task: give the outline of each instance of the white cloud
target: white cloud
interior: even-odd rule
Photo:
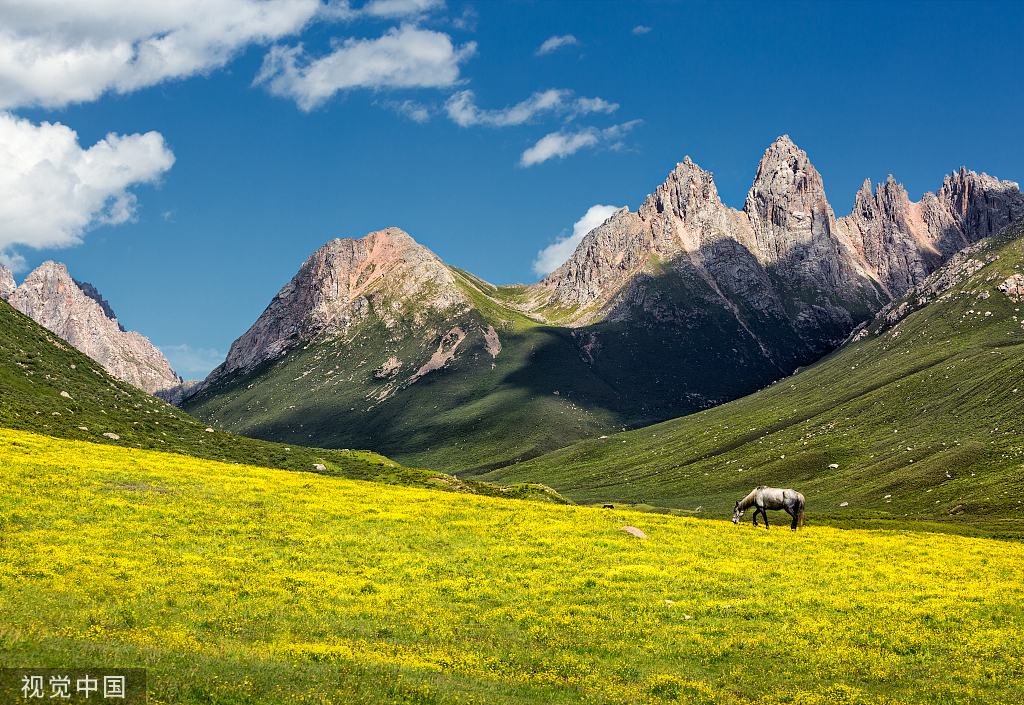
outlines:
[[[333,52],[323,57],[312,60],[301,45],[294,47],[274,46],[268,54],[253,84],[263,84],[273,94],[294,99],[300,108],[307,112],[322,104],[338,91],[356,88],[384,89],[388,88],[447,87],[459,82],[459,65],[476,53],[475,41],[455,48],[448,35],[404,24],[399,28],[392,28],[378,39],[348,39],[336,44]]]
[[[436,106],[425,105],[411,100],[403,101],[385,101],[381,104],[385,107],[393,110],[399,114],[404,116],[418,123],[424,123],[429,121],[436,110]]]
[[[546,40],[535,52],[535,56],[542,56],[553,52],[563,46],[568,46],[579,45],[580,43],[572,34],[561,36],[553,36]]]
[[[519,164],[523,167],[529,167],[555,157],[564,158],[584,148],[597,146],[605,143],[614,142],[609,146],[613,149],[622,149],[622,143],[617,141],[641,121],[635,120],[601,130],[593,127],[587,127],[573,133],[559,132],[551,133],[542,138],[532,147],[523,152]]]
[[[453,95],[445,104],[445,109],[449,117],[457,124],[463,127],[482,125],[497,127],[521,125],[544,113],[567,114],[570,120],[578,116],[594,112],[611,113],[618,109],[618,104],[608,102],[600,98],[580,98],[569,100],[573,94],[572,90],[560,89],[550,89],[542,92],[536,92],[527,99],[515,105],[499,110],[482,110],[475,105],[475,93],[471,90],[463,90]]]
[[[171,364],[172,368],[180,375],[187,379],[204,379],[210,372],[224,361],[225,355],[213,349],[193,348],[186,344],[162,346],[157,347]]]
[[[0,252],[4,252],[9,261],[16,262],[19,256],[9,253],[11,247],[22,245],[35,248],[64,247],[80,243],[83,232],[97,225],[124,223],[134,217],[137,203],[135,195],[128,190],[132,185],[156,182],[174,163],[175,157],[158,132],[121,136],[111,133],[88,149],[79,147],[77,132],[59,123],[38,125],[0,111],[0,212]]]
[[[23,256],[15,253],[9,253],[0,252],[0,265],[6,266],[12,273],[17,273],[27,270],[27,262]]]
[[[635,35],[642,35],[652,31],[653,28],[649,26],[639,25],[632,29],[632,33]]]
[[[374,17],[395,19],[400,18],[410,18],[425,14],[435,9],[443,8],[446,4],[441,0],[373,0],[365,4],[360,10],[360,13]]]
[[[571,111],[568,120],[574,119],[576,116],[592,113],[600,113],[611,114],[619,108],[619,104],[615,103],[610,103],[600,98],[578,98],[571,104]]]
[[[584,237],[593,229],[605,222],[619,207],[608,205],[596,205],[591,207],[583,217],[575,223],[572,235],[561,238],[551,245],[538,252],[537,258],[532,264],[532,269],[538,276],[543,277],[555,270],[565,262],[574,252]]]
[[[346,3],[321,4],[320,0],[139,0],[128,2],[113,0],[23,0],[0,3],[0,109],[35,106],[53,108],[94,100],[110,90],[123,94],[164,81],[200,74],[225,65],[251,43],[265,44],[296,33],[319,16],[337,20]]]
[[[564,98],[572,93],[567,90],[552,89],[542,92],[536,92],[529,98],[513,106],[500,110],[481,110],[475,104],[475,96],[472,90],[459,91],[446,102],[445,108],[450,118],[460,126],[467,127],[474,125],[487,125],[497,127],[519,125],[527,122],[540,113],[564,109]]]
[[[473,7],[466,7],[461,16],[452,20],[453,26],[466,31],[475,32],[478,14]]]

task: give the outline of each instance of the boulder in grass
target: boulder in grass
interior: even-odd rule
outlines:
[[[638,538],[643,539],[647,539],[646,534],[641,530],[637,528],[632,526],[627,525],[620,528],[620,530],[629,533]]]

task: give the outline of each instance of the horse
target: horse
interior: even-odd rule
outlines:
[[[805,497],[800,493],[791,489],[772,488],[764,486],[758,486],[744,498],[736,503],[732,520],[734,524],[738,524],[744,515],[744,510],[751,506],[756,506],[752,517],[754,526],[757,527],[757,514],[762,513],[766,531],[769,527],[766,510],[784,510],[792,516],[791,530],[795,530],[803,525],[803,519],[805,504]]]

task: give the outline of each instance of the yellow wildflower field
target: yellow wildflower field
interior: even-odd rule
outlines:
[[[1018,703],[1024,681],[1024,582],[1024,545],[938,534],[848,531],[811,526],[795,533],[780,525],[769,531],[730,523],[452,494],[193,459],[184,456],[66,441],[0,429],[0,667],[93,665],[148,668],[150,702],[665,703]],[[624,523],[642,528],[646,541],[620,530]]]

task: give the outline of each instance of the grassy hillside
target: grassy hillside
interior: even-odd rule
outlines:
[[[813,526],[800,533],[759,531],[717,522],[446,494],[245,466],[1,430],[0,446],[0,667],[64,667],[96,664],[146,668],[151,704],[402,703],[445,705],[472,703],[776,705],[1017,704],[1023,663],[1024,591],[1019,577],[1024,545],[912,532],[841,531]],[[642,541],[620,530],[624,522],[641,528],[649,538]]]
[[[301,443],[325,447],[369,447],[407,464],[449,469],[539,455],[587,436],[608,432],[623,425],[620,417],[601,408],[583,407],[579,397],[613,399],[617,393],[591,374],[561,330],[538,326],[501,333],[502,351],[494,358],[484,350],[480,326],[485,324],[476,312],[468,312],[461,320],[433,323],[438,338],[425,342],[413,336],[395,340],[395,333],[378,321],[370,321],[349,337],[319,340],[290,351],[284,358],[267,364],[187,401],[182,408],[216,428],[280,443]],[[406,381],[437,349],[442,336],[457,325],[471,333],[459,347],[468,351],[410,384]],[[418,361],[390,374],[386,362],[391,358]]]
[[[370,301],[368,314],[344,329],[333,328],[291,349],[285,356],[220,383],[185,401],[183,408],[212,427],[267,440],[330,447],[369,447],[405,464],[431,467],[448,472],[481,472],[529,459],[584,439],[677,417],[747,394],[818,356],[797,340],[785,319],[761,320],[744,309],[748,327],[759,330],[760,344],[716,299],[708,284],[680,264],[677,268],[665,266],[643,280],[634,293],[658,304],[650,311],[638,309],[630,322],[604,322],[576,329],[542,324],[518,310],[536,304],[537,290],[519,286],[495,287],[454,268],[457,285],[473,305],[454,312],[419,311],[410,301],[399,301],[408,315],[396,324],[391,318],[397,304],[383,295]],[[444,365],[414,379],[414,373],[442,348],[455,353]],[[500,353],[488,352],[485,331],[491,326],[500,340]],[[765,359],[762,345],[774,350],[775,363]],[[466,334],[455,347],[456,331]]]
[[[1015,302],[996,288],[1010,276],[1024,272],[1024,224],[1019,223],[1002,235],[981,243],[945,267],[867,328],[867,333],[812,366],[757,393],[701,413],[635,431],[584,441],[544,456],[476,477],[496,481],[541,480],[579,502],[646,503],[724,517],[736,500],[758,484],[793,487],[807,495],[809,511],[820,520],[849,525],[855,520],[875,525],[888,519],[923,518],[1003,536],[1024,537],[1019,525],[1024,494],[1024,303]],[[942,281],[957,283],[944,291]]]
[[[391,483],[489,494],[502,493],[502,488],[475,482],[463,482],[439,472],[405,467],[375,452],[321,449],[255,440],[209,427],[167,403],[107,374],[100,365],[0,299],[0,427],[30,431],[72,440],[163,451],[203,458]],[[543,500],[562,500],[543,488],[516,488],[513,493]]]

